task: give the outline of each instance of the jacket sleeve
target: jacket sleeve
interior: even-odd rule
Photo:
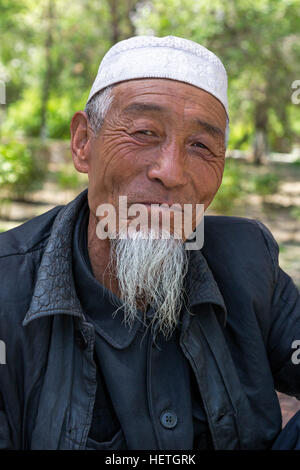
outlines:
[[[279,250],[278,245],[269,230],[262,224],[258,222],[269,250],[273,266],[274,274],[274,279],[273,296],[271,304],[269,330],[267,344],[268,355],[274,380],[275,389],[279,391],[296,397],[300,400],[300,293],[290,276],[281,269],[278,262],[278,256]]]

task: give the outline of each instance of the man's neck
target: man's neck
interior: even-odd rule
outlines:
[[[110,243],[108,239],[102,240],[97,236],[96,231],[97,221],[94,215],[90,212],[88,227],[88,253],[94,276],[100,284],[104,285],[108,289],[113,292],[116,296],[120,298],[120,293],[117,279],[113,276],[111,272],[107,269],[110,262]]]
[[[90,212],[88,227],[88,252],[93,274],[97,281],[113,293],[121,300],[121,295],[117,278],[114,274],[108,267],[110,264],[110,243],[109,239],[102,240],[97,236],[96,232],[97,220],[94,215]],[[137,302],[138,308],[144,312],[148,309],[144,307],[143,300]]]

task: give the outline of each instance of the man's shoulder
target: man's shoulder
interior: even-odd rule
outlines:
[[[19,226],[0,234],[0,259],[9,256],[26,254],[36,250],[42,249],[49,238],[54,221],[58,213],[63,206],[56,206],[50,210],[26,222]]]
[[[58,206],[48,211],[15,228],[0,234],[0,276],[1,280],[0,299],[0,324],[2,339],[9,336],[9,329],[18,325],[21,327],[22,322],[30,304],[39,266],[46,246],[49,239],[54,221],[62,206]]]
[[[203,252],[211,265],[217,268],[221,265],[233,268],[238,272],[250,269],[254,273],[261,270],[272,272],[272,278],[278,266],[278,245],[269,229],[259,220],[241,217],[227,216],[218,216],[206,215],[204,223],[204,241]]]
[[[262,243],[266,244],[269,248],[273,245],[277,245],[277,244],[271,232],[264,223],[257,219],[252,219],[244,217],[230,216],[224,216],[206,215],[204,222],[204,233],[207,238],[206,239],[207,243],[212,240],[220,244],[230,243],[236,246],[244,246],[246,243],[256,245]]]
[[[216,215],[205,215],[205,224],[210,228],[219,228],[223,227],[228,228],[236,228],[240,226],[246,227],[253,226],[255,227],[262,223],[258,220],[245,217],[234,216]]]

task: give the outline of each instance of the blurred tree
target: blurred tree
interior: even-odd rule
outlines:
[[[46,118],[47,108],[52,81],[53,75],[52,58],[53,36],[53,31],[55,18],[54,7],[54,0],[48,0],[46,7],[45,18],[46,16],[46,26],[45,55],[45,68],[42,80],[42,87],[41,110],[41,125],[40,134],[43,140],[47,137],[47,123]]]
[[[289,118],[291,105],[291,83],[300,76],[300,13],[299,0],[242,0],[234,1],[210,0],[210,2],[185,0],[154,0],[141,6],[136,17],[137,32],[141,34],[154,33],[161,36],[170,34],[182,36],[204,45],[216,53],[221,59],[226,67],[229,79],[229,96],[231,120],[231,127],[242,121],[244,131],[234,143],[236,148],[245,141],[252,143],[254,160],[258,163],[267,151],[269,145],[273,145],[274,150],[288,151],[296,135],[293,122]]]
[[[236,148],[245,148],[252,144],[254,159],[259,162],[268,149],[288,152],[299,134],[300,108],[291,103],[291,83],[300,77],[300,15],[299,0],[211,0],[207,2],[203,0],[100,0],[40,0],[37,7],[35,0],[0,0],[0,75],[7,83],[7,113],[2,132],[15,135],[19,132],[31,136],[46,135],[53,138],[69,138],[69,121],[75,111],[83,108],[102,56],[114,42],[136,34],[177,35],[197,41],[214,51],[225,64],[229,79],[229,98],[231,123],[230,146]]]
[[[101,59],[110,46],[117,40],[125,39],[135,33],[132,17],[139,2],[138,0],[47,0],[41,0],[38,5],[32,0],[15,1],[11,3],[7,0],[0,0],[1,18],[0,76],[6,77],[8,91],[7,108],[7,116],[5,122],[5,132],[13,134],[19,133],[32,136],[63,138],[69,138],[69,123],[74,111],[83,108],[91,85],[94,79]]]
[[[140,2],[137,0],[107,0],[110,12],[111,34],[111,43],[112,45],[121,40],[134,35],[136,30],[132,21],[132,17],[136,10],[137,6]]]

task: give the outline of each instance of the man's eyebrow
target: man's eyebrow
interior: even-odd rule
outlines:
[[[151,103],[146,103],[136,102],[130,104],[126,107],[124,108],[122,112],[125,113],[144,112],[149,112],[154,111],[159,112],[163,112],[167,109],[159,105]]]
[[[146,112],[151,112],[153,111],[158,112],[162,112],[166,111],[166,108],[160,105],[152,103],[135,102],[130,104],[122,110],[123,113]],[[210,134],[215,137],[220,137],[225,138],[225,135],[222,129],[208,122],[198,118],[193,119],[193,124],[194,123],[201,127]]]
[[[201,127],[206,131],[213,136],[215,136],[225,138],[225,136],[224,131],[220,128],[206,121],[201,120],[201,119],[198,118],[194,120],[195,124],[196,124],[200,127]]]

